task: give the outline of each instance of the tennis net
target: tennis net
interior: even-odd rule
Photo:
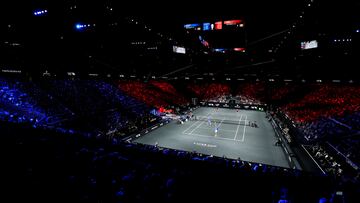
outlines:
[[[215,122],[219,124],[220,123],[236,125],[248,125],[248,121],[245,120],[245,117],[238,117],[235,119],[234,117],[234,120],[231,120],[227,118],[218,118],[210,117],[210,118],[211,123],[213,123]],[[195,116],[195,119],[191,121],[203,121],[208,122],[209,118],[209,117],[203,116]]]

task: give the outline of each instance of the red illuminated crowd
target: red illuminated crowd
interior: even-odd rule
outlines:
[[[348,175],[357,184],[360,176],[358,172],[350,167],[360,163],[358,152],[359,143],[357,138],[360,127],[360,89],[358,85],[348,84],[278,84],[259,82],[244,82],[235,84],[215,82],[192,83],[161,81],[151,81],[147,82],[131,80],[113,81],[70,79],[49,80],[33,82],[0,78],[0,122],[7,124],[0,126],[4,138],[11,142],[10,152],[15,160],[31,160],[25,166],[24,177],[12,176],[12,182],[27,183],[23,185],[19,184],[20,190],[28,195],[43,195],[35,190],[43,190],[50,194],[43,199],[50,200],[56,195],[63,197],[62,201],[75,200],[82,202],[96,201],[139,202],[149,199],[154,200],[162,200],[170,202],[183,196],[186,192],[187,182],[181,180],[192,180],[200,176],[205,180],[218,174],[225,174],[216,181],[221,184],[233,179],[227,173],[236,175],[238,181],[245,181],[250,184],[254,177],[261,181],[265,177],[269,180],[268,185],[261,188],[263,194],[276,194],[275,196],[263,197],[263,202],[278,200],[282,192],[287,190],[278,185],[276,181],[286,184],[290,181],[298,181],[299,171],[278,168],[236,160],[231,160],[194,153],[126,143],[120,140],[125,136],[147,128],[162,119],[150,113],[154,109],[166,112],[191,103],[193,98],[197,98],[201,101],[228,102],[230,98],[244,104],[267,104],[278,113],[282,113],[291,123],[287,123],[279,117],[275,119],[284,129],[286,139],[291,142],[297,140],[293,133],[291,121],[300,134],[307,142],[307,148],[320,165],[329,174],[342,179]],[[317,201],[322,190],[333,192],[326,188],[313,186],[305,194],[289,194],[286,199],[304,198],[300,202]],[[30,150],[34,143],[43,152],[37,153]],[[201,180],[192,189],[194,195],[199,187],[204,185]],[[209,184],[203,193],[217,186]],[[204,168],[213,170],[202,176]],[[20,128],[11,128],[9,123],[20,126]],[[245,185],[240,189],[252,191]],[[27,132],[34,132],[35,137],[29,136]],[[47,184],[59,190],[51,190]],[[36,188],[28,191],[27,186]],[[303,196],[313,192],[311,197]],[[37,186],[36,181],[42,183]],[[23,179],[30,178],[28,182]]]

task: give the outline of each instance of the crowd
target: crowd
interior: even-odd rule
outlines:
[[[236,94],[235,94],[242,103],[247,104],[260,104],[264,103],[266,96],[265,91],[265,84],[261,82],[257,82],[255,83],[242,83],[237,86],[235,92],[236,90]]]
[[[293,138],[291,134],[290,135],[290,130],[291,128],[288,123],[283,122],[283,120],[279,118],[276,112],[271,111],[267,111],[267,113],[266,117],[270,123],[271,121],[272,123],[272,119],[279,128],[280,131],[281,129],[281,133],[285,138],[287,142],[287,143],[292,144],[293,142]]]
[[[1,120],[7,120],[11,122],[40,124],[41,125],[53,125],[65,119],[69,119],[73,114],[73,112],[67,108],[50,95],[44,92],[33,83],[19,80],[15,80],[0,78],[0,116]]]
[[[193,152],[174,150],[153,146],[120,142],[105,140],[101,137],[84,136],[76,134],[69,135],[41,129],[36,129],[23,125],[16,125],[16,127],[9,125],[0,125],[2,136],[2,146],[8,153],[7,159],[3,160],[3,168],[6,172],[2,183],[7,186],[2,189],[5,193],[2,198],[9,198],[13,201],[60,202],[170,202],[199,201],[210,201],[216,199],[227,201],[237,199],[246,201],[267,202],[277,202],[281,200],[295,203],[299,202],[316,202],[326,194],[332,194],[338,189],[330,178],[295,170],[247,162],[240,160],[232,160],[220,157],[207,156]],[[346,193],[347,198],[351,198],[352,193]]]
[[[299,123],[298,126],[301,130],[305,139],[309,141],[324,139],[324,138],[345,136],[351,134],[351,131],[345,127],[341,125],[340,125],[332,120],[327,118],[320,118],[312,122],[305,123]]]
[[[360,146],[360,142],[359,139],[355,139],[352,137],[351,137],[337,141],[328,141],[340,152],[341,152],[344,158],[351,161],[358,167],[360,166],[360,155],[358,151]]]
[[[63,195],[64,200],[75,200],[89,202],[110,201],[121,202],[125,201],[138,202],[150,199],[162,201],[170,201],[181,198],[189,192],[181,187],[189,186],[183,181],[201,178],[191,187],[193,194],[197,194],[197,187],[204,187],[199,193],[212,189],[217,185],[206,182],[207,178],[214,177],[220,172],[225,174],[229,173],[237,177],[239,181],[252,182],[254,176],[260,180],[265,176],[269,187],[279,189],[280,185],[274,185],[272,177],[287,177],[297,180],[300,171],[296,171],[235,160],[206,156],[192,152],[186,152],[133,144],[122,143],[120,138],[150,126],[160,118],[149,112],[153,109],[165,109],[169,107],[175,109],[188,105],[190,97],[169,82],[161,81],[140,82],[136,81],[107,82],[98,80],[81,80],[77,79],[59,80],[47,80],[32,82],[16,79],[0,78],[0,121],[8,123],[16,123],[21,126],[32,126],[31,130],[22,128],[12,131],[2,123],[3,132],[13,135],[6,138],[15,143],[13,150],[18,150],[19,154],[13,155],[20,160],[30,160],[25,171],[18,171],[22,176],[15,179],[39,190],[43,189],[51,195]],[[360,117],[360,88],[355,85],[326,84],[280,85],[274,87],[264,83],[242,83],[233,91],[227,83],[202,83],[183,85],[193,96],[206,101],[227,102],[231,94],[235,92],[235,96],[240,103],[251,104],[270,103],[291,122],[285,122],[274,114],[273,117],[280,127],[289,143],[295,138],[291,134],[292,128],[296,128],[305,141],[311,145],[308,149],[329,175],[342,178],[349,174],[348,164],[339,160],[332,150],[336,150],[354,163],[359,164],[358,140]],[[269,195],[261,198],[273,201],[282,195],[275,197],[269,194],[282,193],[264,186],[260,191]],[[31,146],[35,142],[44,154],[28,154],[29,157],[21,157]],[[215,183],[220,184],[233,180],[229,175],[219,176]],[[291,192],[281,196],[285,199],[302,198]],[[53,178],[63,184],[67,187],[57,186],[48,182]],[[61,193],[45,188],[45,184],[50,184]],[[202,173],[205,167],[216,167],[212,170]],[[323,147],[325,142],[329,142],[334,148]],[[318,198],[318,188],[311,200]],[[220,192],[224,192],[232,189],[225,186]],[[55,139],[50,134],[62,134]],[[166,159],[170,164],[159,161]],[[111,143],[104,144],[104,138]],[[294,191],[292,187],[286,186],[290,191]],[[56,171],[60,176],[52,176]],[[36,135],[27,137],[26,133]],[[63,146],[72,146],[63,150]],[[285,178],[283,184],[289,184]],[[49,162],[51,166],[42,165]],[[50,169],[47,174],[44,169]],[[41,181],[40,187],[36,181]]]
[[[151,80],[149,83],[153,86],[157,88],[164,93],[168,95],[170,95],[170,97],[167,97],[173,104],[182,105],[189,103],[187,98],[182,94],[178,91],[177,91],[173,85],[168,82],[164,81],[159,81]]]
[[[113,85],[102,81],[90,80],[42,80],[37,83],[33,82],[28,82],[21,79],[10,79],[0,78],[0,119],[4,121],[20,123],[30,123],[37,127],[45,127],[55,129],[69,130],[81,132],[89,132],[95,134],[107,134],[111,133],[121,135],[127,134],[143,128],[149,127],[151,123],[157,120],[157,116],[150,114],[151,107],[127,95]]]
[[[151,85],[151,83],[146,83],[138,81],[121,81],[118,86],[123,92],[145,103],[150,106],[153,106],[157,108],[168,108],[173,105],[182,105],[186,103],[185,97],[179,95],[177,92],[169,93],[169,91],[173,88],[165,89],[169,86],[160,86],[164,83],[153,83],[156,85]]]
[[[325,172],[334,176],[341,177],[343,174],[343,166],[339,163],[337,161],[332,155],[321,146],[319,145],[314,145],[308,148],[310,148],[310,151],[314,157],[325,170]]]
[[[345,113],[351,114],[360,110],[360,90],[357,86],[349,85],[320,84],[319,84],[314,85],[310,85],[307,88],[311,90],[306,94],[299,100],[293,102],[289,102],[281,108],[285,112],[297,122],[310,122],[316,120],[320,117],[328,118],[333,117],[343,117]]]
[[[191,84],[187,85],[188,90],[193,93],[196,97],[203,101],[217,100],[221,100],[225,98],[223,97],[226,96],[230,95],[230,86],[226,84],[222,83],[205,83],[201,84]]]
[[[360,123],[359,110],[360,104],[359,100],[360,96],[360,89],[358,85],[350,84],[304,84],[288,83],[278,84],[274,83],[265,85],[265,89],[261,87],[253,88],[255,84],[249,86],[247,90],[251,92],[246,94],[255,99],[261,100],[277,108],[284,116],[285,120],[274,117],[277,123],[281,126],[286,139],[289,140],[297,139],[309,144],[314,157],[324,168],[327,173],[341,178],[350,177],[358,181],[358,174],[354,168],[358,168],[360,160],[358,150],[359,143],[357,138]],[[318,144],[330,142],[336,150],[330,147],[325,149]],[[346,158],[336,156],[340,154]],[[246,95],[243,91],[240,95]],[[255,89],[259,92],[249,90]],[[262,96],[257,95],[262,94]]]

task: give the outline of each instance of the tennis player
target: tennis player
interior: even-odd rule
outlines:
[[[216,124],[215,122],[215,127],[214,131],[215,133],[215,137],[216,137],[219,129],[219,125],[221,124],[217,125]]]

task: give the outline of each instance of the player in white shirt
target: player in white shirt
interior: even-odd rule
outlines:
[[[220,124],[218,125],[217,126],[215,121],[214,127],[215,126],[214,130],[215,134],[215,138],[216,137],[219,129]]]
[[[211,119],[212,118],[208,117],[208,126],[211,126]]]

